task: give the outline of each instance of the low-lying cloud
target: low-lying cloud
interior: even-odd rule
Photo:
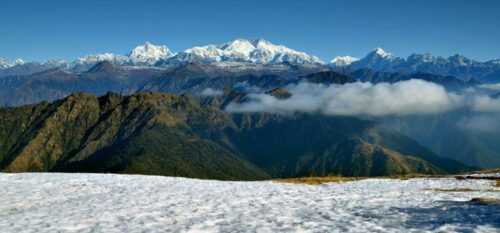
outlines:
[[[491,90],[496,91],[500,91],[500,83],[496,83],[494,84],[483,84],[478,87],[481,87],[482,88]]]
[[[293,95],[289,98],[282,99],[263,93],[248,94],[248,101],[241,103],[232,103],[225,108],[230,112],[263,112],[287,114],[297,112],[319,113],[327,115],[359,115],[378,116],[424,114],[435,114],[449,111],[459,108],[465,107],[478,112],[500,112],[500,100],[469,92],[465,94],[458,94],[446,91],[444,87],[434,83],[421,80],[410,80],[394,83],[382,83],[376,84],[359,82],[342,85],[327,85],[307,83],[301,83],[285,88]]]
[[[473,110],[477,112],[482,112],[491,113],[500,112],[500,99],[497,98],[495,99],[485,95],[481,95],[477,96],[473,96],[472,100],[472,104],[470,104]]]
[[[218,90],[210,88],[207,88],[203,90],[198,94],[203,97],[208,97],[219,96],[223,95],[223,91],[222,90]]]

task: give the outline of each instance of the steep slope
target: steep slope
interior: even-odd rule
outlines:
[[[76,171],[133,173],[171,175],[202,178],[231,179],[261,179],[267,177],[266,173],[237,157],[231,152],[217,144],[201,138],[193,132],[193,128],[209,119],[223,117],[203,109],[188,98],[162,94],[152,94],[144,93],[128,97],[122,97],[111,94],[100,98],[85,94],[76,94],[49,105],[44,104],[13,109],[2,110],[0,139],[3,148],[1,156],[1,169],[5,171]],[[18,119],[16,115],[26,115],[30,117]]]

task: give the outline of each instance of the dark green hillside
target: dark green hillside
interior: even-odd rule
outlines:
[[[443,159],[406,137],[399,134],[378,129],[372,122],[349,117],[324,117],[316,115],[296,115],[292,117],[276,119],[274,115],[262,114],[252,115],[235,115],[235,122],[240,125],[241,131],[234,133],[231,137],[236,147],[240,149],[247,159],[268,171],[273,176],[282,177],[316,175],[375,176],[416,173],[436,174],[457,172],[467,168],[459,163],[448,159]]]
[[[72,171],[109,172],[173,175],[192,177],[226,179],[260,179],[268,177],[263,171],[242,160],[216,143],[200,138],[191,131],[188,121],[194,125],[207,120],[210,113],[202,109],[188,98],[164,94],[142,93],[128,97],[122,97],[111,94],[100,98],[85,94],[76,94],[50,105],[44,104],[34,106],[2,110],[0,124],[1,130],[0,137],[2,145],[1,162],[1,170],[14,172],[27,171]]]

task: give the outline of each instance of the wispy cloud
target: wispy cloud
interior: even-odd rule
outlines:
[[[465,107],[478,112],[491,112],[500,111],[500,100],[470,92],[465,94],[458,94],[446,91],[444,87],[431,82],[420,80],[409,80],[392,84],[386,83],[373,84],[360,82],[341,85],[327,85],[303,83],[286,87],[292,96],[286,99],[278,99],[271,95],[263,93],[248,94],[249,100],[242,103],[232,103],[225,109],[230,112],[265,112],[286,114],[296,112],[314,112],[329,115],[362,115],[375,116],[398,115],[427,114],[435,114],[450,111],[458,108]]]

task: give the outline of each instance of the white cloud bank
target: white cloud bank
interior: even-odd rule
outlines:
[[[495,99],[488,96],[480,95],[482,96],[474,96],[472,99],[472,104],[470,104],[473,110],[477,112],[482,112],[491,113],[500,112],[500,99]]]
[[[493,84],[484,84],[479,86],[479,87],[487,89],[496,91],[500,91],[500,83],[497,83]]]
[[[249,101],[241,103],[232,103],[226,107],[226,111],[233,112],[262,112],[287,114],[295,112],[314,112],[329,115],[361,115],[376,116],[397,115],[430,114],[441,113],[463,107],[467,107],[474,111],[483,112],[500,112],[500,100],[471,93],[464,95],[447,92],[444,87],[431,82],[420,80],[408,80],[392,84],[386,83],[375,84],[358,82],[342,85],[329,85],[302,83],[286,87],[292,96],[286,99],[278,99],[271,95],[260,93],[249,94]]]

